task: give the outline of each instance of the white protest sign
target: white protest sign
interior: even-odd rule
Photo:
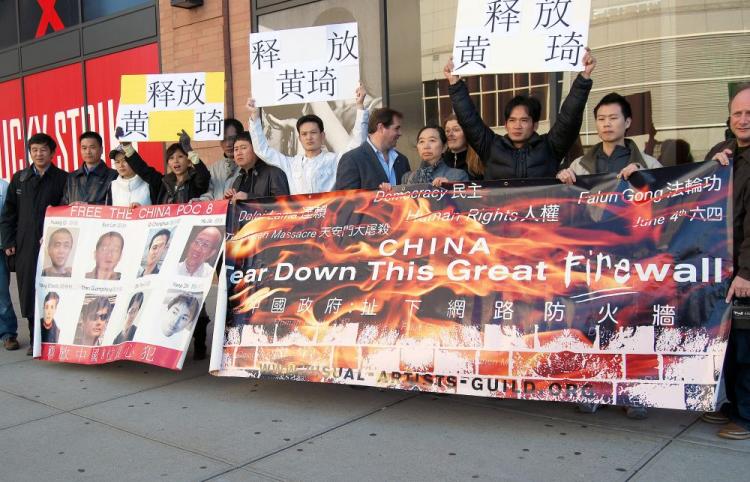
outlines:
[[[192,139],[200,141],[214,141],[223,139],[224,104],[224,72],[199,72],[195,73],[128,75],[121,76],[121,89],[117,120],[117,125],[123,129],[125,135],[119,140],[128,141],[176,141],[178,132],[184,129]]]
[[[584,70],[582,61],[587,45],[591,6],[591,0],[459,0],[453,48],[454,73],[464,75],[491,73],[578,71]]]
[[[351,98],[359,83],[359,36],[356,22],[315,27],[274,31],[250,34],[250,59],[252,95],[258,107],[346,99]]]

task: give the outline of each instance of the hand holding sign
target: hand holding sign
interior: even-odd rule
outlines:
[[[453,72],[455,70],[452,56],[445,66],[443,72],[450,85],[454,85],[458,82],[460,78],[458,75],[454,75]]]
[[[248,98],[246,105],[247,109],[248,109],[249,117],[251,122],[255,122],[259,117],[259,111],[257,107],[256,108],[256,103],[255,99],[251,98]]]
[[[359,38],[356,22],[315,27],[264,32],[250,34],[250,62],[252,81],[252,97],[257,101],[257,107],[347,99],[351,91],[355,89],[359,80]]]
[[[183,128],[181,132],[177,133],[179,139],[178,141],[182,149],[187,153],[191,152],[193,150],[191,144],[191,138]]]
[[[586,79],[590,79],[592,73],[595,68],[597,62],[595,57],[591,53],[590,48],[586,47],[584,56],[582,61],[584,66],[584,71],[580,74]]]

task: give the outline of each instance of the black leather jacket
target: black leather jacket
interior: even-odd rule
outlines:
[[[73,172],[68,176],[63,197],[60,204],[67,205],[76,202],[83,202],[90,204],[105,205],[107,199],[111,182],[118,177],[117,171],[108,167],[104,162],[100,162],[95,169],[87,174],[83,166]]]
[[[462,128],[469,144],[475,150],[486,167],[484,176],[484,180],[520,178],[554,177],[563,158],[578,137],[588,96],[593,82],[578,75],[572,85],[569,93],[562,105],[556,121],[547,134],[540,135],[535,132],[523,147],[517,149],[508,137],[495,134],[482,120],[471,100],[465,83],[460,81],[449,87],[450,96],[458,121]]]

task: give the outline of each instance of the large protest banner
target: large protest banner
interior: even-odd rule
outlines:
[[[121,94],[117,117],[117,125],[123,129],[124,135],[119,138],[123,141],[176,141],[180,130],[185,130],[192,139],[199,141],[218,141],[223,139],[224,105],[224,95],[225,89],[224,72],[185,73],[133,75],[122,75],[121,80]]]
[[[148,206],[131,209],[126,207],[83,205],[48,208],[45,220],[43,244],[38,261],[36,289],[34,356],[51,361],[85,364],[99,364],[119,360],[130,360],[181,370],[200,309],[211,285],[217,260],[223,246],[227,201],[197,203]]]
[[[509,73],[575,71],[583,70],[582,60],[588,41],[589,22],[591,9],[591,0],[549,0],[529,1],[507,0],[459,0],[458,4],[453,49],[454,74],[466,75],[492,73]]]
[[[250,59],[252,95],[258,107],[322,101],[349,99],[357,87],[359,80],[359,36],[356,22],[315,27],[262,32],[250,34]]]
[[[628,182],[611,175],[582,177],[575,186],[564,186],[555,180],[497,181],[484,186],[456,184],[450,189],[411,185],[412,191],[355,191],[291,197],[234,206],[227,217],[226,274],[219,287],[227,290],[227,325],[215,327],[210,372],[222,376],[259,377],[350,384],[484,396],[651,406],[696,410],[712,409],[726,345],[729,305],[723,300],[731,277],[731,169],[704,163],[635,173]]]

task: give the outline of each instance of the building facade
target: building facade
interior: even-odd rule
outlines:
[[[360,29],[361,77],[367,89],[369,106],[389,105],[405,113],[405,131],[398,147],[415,162],[415,135],[421,124],[444,120],[452,111],[442,70],[451,53],[458,0],[142,0],[4,0],[0,2],[0,95],[5,101],[0,106],[0,175],[6,179],[27,164],[24,140],[38,131],[52,133],[60,146],[55,163],[70,171],[80,166],[76,136],[85,130],[96,130],[104,136],[105,151],[117,145],[114,133],[121,75],[167,72],[224,71],[226,82],[226,114],[247,122],[245,104],[250,95],[249,32],[357,21]],[[732,87],[750,79],[750,4],[745,0],[592,0],[590,44],[599,61],[580,141],[584,148],[597,142],[591,107],[606,93],[615,90],[633,100],[635,116],[631,134],[642,147],[648,143],[656,157],[667,143],[678,139],[689,143],[693,159],[701,159],[709,147],[724,137],[727,101]],[[502,133],[502,106],[514,95],[525,93],[538,97],[544,106],[540,131],[547,131],[572,79],[569,73],[517,73],[476,76],[465,79],[486,123]],[[272,145],[291,153],[298,149],[292,122],[303,113],[316,112],[317,105],[295,105],[264,109],[263,121]],[[353,122],[352,102],[331,102],[329,106],[341,124],[330,129],[348,130]],[[152,165],[164,168],[162,143],[143,143],[138,148]],[[196,148],[208,163],[221,156],[217,143],[196,143]],[[189,9],[172,3],[201,5]]]

